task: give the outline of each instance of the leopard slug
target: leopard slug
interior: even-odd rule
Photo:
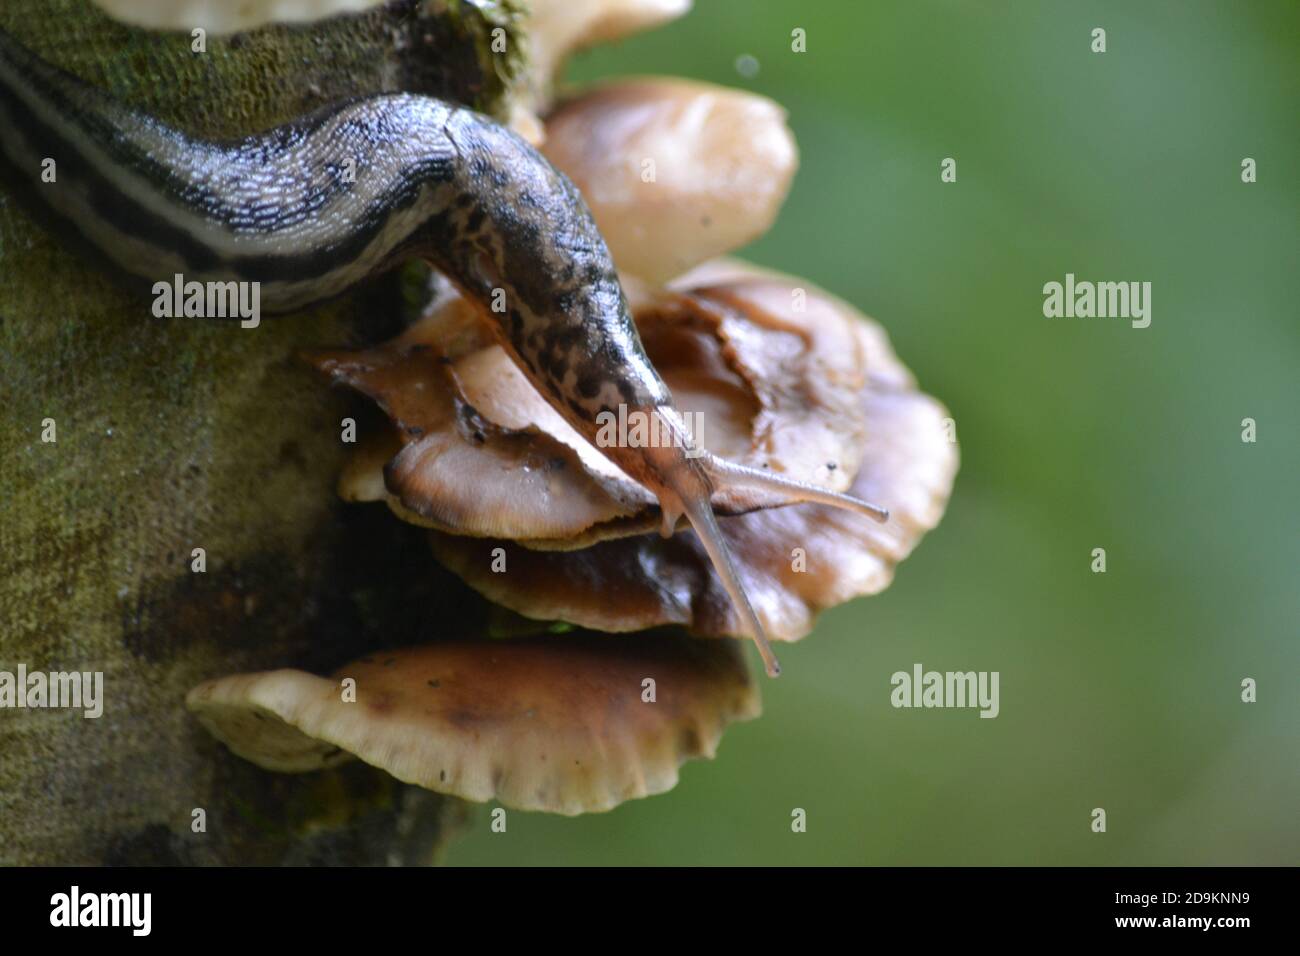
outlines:
[[[847,507],[884,522],[885,509],[803,482],[727,462],[694,447],[669,390],[645,354],[607,246],[575,186],[520,136],[484,115],[425,95],[385,94],[335,104],[289,124],[232,141],[214,142],[191,136],[119,103],[102,91],[38,58],[0,30],[0,179],[27,209],[71,246],[102,263],[121,278],[149,285],[179,273],[189,281],[259,283],[262,307],[269,312],[291,312],[340,294],[358,282],[416,256],[429,261],[476,303],[506,351],[549,404],[624,471],[656,495],[663,513],[663,534],[671,534],[682,516],[688,519],[772,677],[780,671],[718,526],[711,502],[716,489],[735,487],[780,491],[793,500]],[[597,417],[622,407],[631,415],[653,416],[662,433],[677,439],[650,447],[598,445]]]

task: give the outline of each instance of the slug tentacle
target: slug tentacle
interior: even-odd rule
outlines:
[[[740,487],[780,491],[786,498],[848,508],[885,521],[885,509],[811,485],[722,461],[692,448],[668,388],[644,351],[607,246],[574,184],[518,135],[481,114],[425,96],[390,93],[336,104],[287,125],[228,142],[206,141],[118,103],[102,92],[31,54],[0,30],[0,176],[17,198],[68,241],[126,277],[154,284],[173,280],[258,283],[261,305],[268,313],[292,311],[340,294],[358,282],[413,257],[423,257],[443,272],[476,303],[504,348],[549,404],[608,457],[659,497],[667,534],[685,514],[773,676],[780,671],[718,527],[711,503],[715,488]],[[601,447],[598,420],[621,409],[657,416],[679,440],[668,447]]]
[[[661,533],[667,536],[674,532],[679,518],[684,514],[708,556],[744,626],[756,646],[770,676],[779,676],[780,665],[768,643],[762,623],[752,606],[719,527],[711,502],[715,492],[739,486],[776,492],[788,500],[828,505],[862,514],[881,522],[888,521],[888,510],[852,496],[833,492],[815,485],[731,463],[696,447],[680,414],[671,405],[650,409],[636,409],[633,414],[656,416],[658,432],[668,439],[650,447],[605,448],[607,455],[658,496],[663,517]]]
[[[719,528],[716,517],[706,497],[689,497],[683,500],[688,518],[733,604],[740,613],[761,656],[767,673],[772,678],[781,674],[780,664],[771,648],[760,620],[753,608]]]
[[[710,500],[712,494],[718,489],[741,486],[778,492],[788,499],[833,506],[863,514],[881,522],[888,521],[888,510],[853,497],[830,491],[808,483],[781,477],[729,462],[706,453],[696,458],[683,457],[668,473],[673,492],[671,508],[662,503],[669,495],[659,494],[665,517],[665,532],[675,522],[677,509],[684,513],[705,550],[727,593],[757,647],[769,676],[777,677],[781,671],[779,662],[771,649],[761,622],[752,606],[718,525]],[[679,479],[682,472],[698,471],[698,480],[685,483]]]
[[[862,500],[853,496],[832,491],[810,483],[737,464],[712,456],[706,456],[706,467],[715,485],[719,487],[746,487],[758,490],[766,490],[778,493],[788,500],[826,505],[856,512],[882,523],[889,521],[889,509]]]

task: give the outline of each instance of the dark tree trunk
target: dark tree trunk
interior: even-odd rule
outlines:
[[[463,808],[360,764],[305,776],[271,775],[233,756],[201,730],[183,707],[186,691],[206,677],[289,665],[321,672],[379,646],[418,642],[431,628],[478,627],[483,604],[432,562],[420,531],[401,525],[381,507],[343,506],[332,488],[345,451],[339,421],[363,411],[327,388],[297,356],[302,349],[378,340],[397,328],[419,276],[392,276],[324,309],[243,329],[236,323],[154,319],[149,308],[64,251],[0,192],[0,671],[103,671],[103,716],[93,720],[67,709],[0,709],[0,863],[416,863],[429,861]],[[469,4],[401,2],[361,16],[207,40],[207,54],[192,54],[188,34],[144,33],[112,23],[84,0],[8,0],[0,9],[0,25],[46,58],[193,133],[221,137],[273,125],[333,99],[401,86],[495,109],[503,105],[514,61],[489,62],[487,16]],[[191,570],[196,547],[206,553],[206,572]],[[206,812],[206,832],[193,828],[197,808]],[[47,419],[58,440],[42,441]]]

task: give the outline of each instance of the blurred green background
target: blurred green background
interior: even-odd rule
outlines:
[[[1300,864],[1300,524],[1297,520],[1300,293],[1296,157],[1300,152],[1300,5],[1293,2],[816,2],[702,0],[691,15],[656,32],[582,56],[569,73],[574,80],[640,73],[676,74],[754,90],[784,104],[801,149],[802,167],[776,227],[743,255],[823,285],[881,321],[925,390],[947,403],[957,422],[963,462],[949,511],[884,594],[829,611],[806,641],[781,650],[785,676],[764,686],[764,717],[728,730],[716,761],[688,764],[676,791],[578,820],[511,812],[507,834],[491,834],[485,807],[444,858],[451,864]],[[919,662],[932,669],[1001,671],[1001,716],[987,721],[968,710],[893,710],[889,675]],[[1081,279],[1151,281],[1153,324],[1142,331],[1119,319],[1044,319],[1042,286],[1070,272]],[[758,75],[742,78],[734,63],[744,53],[758,59]],[[941,184],[939,162],[957,158],[958,182]],[[1090,53],[1090,31],[1107,29],[1108,53]],[[1258,680],[1258,703],[1240,702],[1242,678]],[[1108,573],[1090,573],[1092,548],[1106,548]],[[1108,833],[1091,833],[1091,808],[1106,808]],[[1258,183],[1241,183],[1240,161],[1257,159]],[[807,810],[807,833],[791,833],[791,808]],[[1241,442],[1242,418],[1258,421],[1258,443]],[[790,52],[792,28],[807,30],[807,53]]]

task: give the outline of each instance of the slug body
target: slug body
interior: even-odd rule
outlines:
[[[659,497],[667,535],[683,515],[691,522],[773,675],[779,670],[725,546],[710,503],[715,489],[728,484],[780,490],[801,500],[846,507],[885,521],[884,509],[810,485],[725,462],[692,447],[669,391],[644,352],[608,249],[586,205],[571,182],[523,139],[485,116],[426,96],[389,94],[338,104],[290,124],[236,141],[218,143],[195,138],[116,102],[101,91],[37,58],[0,30],[0,176],[21,203],[78,250],[146,288],[180,274],[188,281],[259,283],[261,305],[268,312],[290,312],[337,295],[366,278],[416,256],[428,260],[478,303],[502,345],[546,400],[600,450]],[[597,416],[620,408],[651,417],[680,440],[657,447],[599,446]],[[53,159],[53,181],[42,176]]]

